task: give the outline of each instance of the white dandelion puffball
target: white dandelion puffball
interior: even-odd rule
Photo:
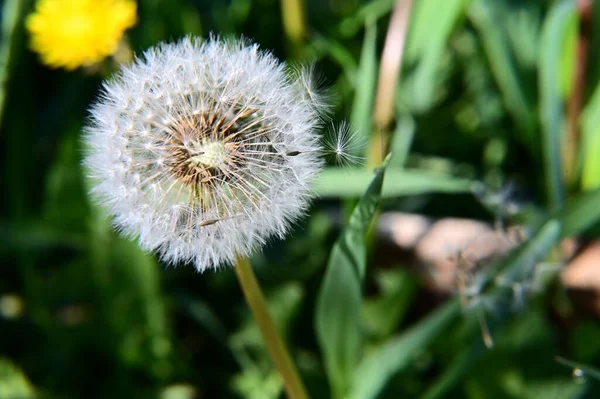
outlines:
[[[91,111],[91,119],[86,129],[85,138],[88,149],[84,163],[95,184],[91,195],[107,209],[117,227],[126,235],[137,238],[142,249],[156,252],[167,262],[193,262],[199,271],[233,262],[237,256],[248,256],[273,236],[283,237],[292,222],[305,212],[310,195],[309,184],[322,167],[318,130],[321,125],[319,97],[315,95],[309,74],[289,70],[269,53],[240,40],[186,38],[175,44],[163,44],[148,50],[104,85],[103,93]]]

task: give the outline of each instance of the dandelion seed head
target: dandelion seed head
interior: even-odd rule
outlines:
[[[89,149],[84,163],[96,183],[92,192],[97,201],[108,209],[116,225],[124,234],[138,238],[141,248],[159,253],[168,262],[193,262],[199,271],[233,262],[236,256],[248,256],[273,236],[284,237],[293,221],[303,214],[311,197],[310,184],[322,165],[318,132],[322,117],[314,103],[306,101],[306,76],[300,78],[271,55],[244,41],[213,38],[205,41],[187,38],[173,44],[162,44],[149,50],[105,84],[103,93],[93,108],[85,137]]]

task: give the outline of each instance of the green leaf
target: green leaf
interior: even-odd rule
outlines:
[[[546,187],[548,194],[548,204],[551,210],[557,210],[562,203],[564,195],[562,184],[562,172],[560,146],[564,123],[563,99],[561,93],[559,68],[563,53],[564,36],[569,32],[571,20],[575,17],[576,3],[569,1],[562,1],[553,6],[544,22],[540,46],[539,71],[540,106],[540,119],[542,127],[542,142],[544,159]]]
[[[390,157],[389,155],[375,174],[370,185],[353,211],[348,224],[333,247],[322,284],[318,295],[315,316],[316,333],[323,356],[334,399],[344,397],[357,361],[361,340],[359,328],[360,320],[359,310],[361,306],[361,282],[364,277],[366,266],[366,233],[378,207],[385,169]]]
[[[375,278],[377,285],[377,289],[380,294],[376,298],[365,300],[362,310],[362,324],[366,334],[377,339],[382,339],[387,337],[392,334],[405,316],[409,309],[413,299],[418,289],[418,284],[414,277],[408,271],[395,268],[391,270],[376,270]]]
[[[389,167],[386,173],[382,193],[382,197],[391,197],[422,194],[434,192],[459,193],[470,192],[472,184],[470,179],[457,178],[439,173],[417,170],[407,170],[397,167],[393,168]],[[329,197],[356,198],[361,196],[369,184],[372,175],[370,171],[363,168],[326,168],[318,177],[313,188],[318,196]]]
[[[22,371],[8,360],[0,357],[0,397],[8,399],[27,399],[36,397],[34,389]]]
[[[350,399],[371,399],[377,396],[391,377],[409,366],[417,354],[422,351],[438,336],[444,333],[447,326],[459,315],[460,309],[458,300],[453,300],[436,310],[425,319],[401,335],[388,341],[369,355],[360,363],[352,380]]]
[[[357,139],[361,142],[368,142],[371,135],[372,127],[371,121],[373,100],[375,93],[377,73],[377,50],[376,46],[377,34],[377,28],[376,23],[370,19],[366,21],[365,33],[359,66],[357,73],[356,88],[351,114],[351,123],[353,127],[357,132]],[[354,155],[365,155],[363,154],[351,154]]]

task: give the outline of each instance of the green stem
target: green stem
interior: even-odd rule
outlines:
[[[303,0],[282,0],[281,7],[282,11],[283,27],[286,35],[290,42],[295,53],[294,55],[297,56],[299,52],[306,33],[304,10]]]
[[[269,313],[265,299],[259,284],[253,271],[250,263],[247,258],[237,258],[235,265],[236,274],[247,303],[261,332],[270,355],[283,380],[287,396],[292,399],[308,399],[308,395],[288,352]]]

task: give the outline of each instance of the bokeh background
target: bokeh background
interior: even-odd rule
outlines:
[[[318,196],[308,214],[284,241],[273,241],[251,261],[268,297],[270,307],[312,397],[393,398],[600,398],[596,367],[600,367],[600,260],[598,246],[600,211],[600,62],[600,5],[592,0],[304,0],[138,0],[138,23],[125,33],[133,52],[186,35],[245,36],[292,65],[312,63],[331,104],[333,122],[350,121],[362,146],[354,149],[366,162],[345,168],[331,164],[314,187]],[[283,398],[282,384],[249,313],[231,267],[199,274],[190,265],[166,266],[114,232],[102,211],[87,197],[88,183],[81,167],[81,136],[90,103],[98,95],[101,81],[118,68],[110,56],[98,66],[68,70],[47,68],[32,50],[24,19],[36,9],[34,0],[4,0],[1,7],[0,80],[0,265],[0,398]],[[359,296],[350,301],[343,285],[324,295],[323,283],[332,247],[372,176],[372,155],[381,147],[376,134],[387,136],[393,155],[385,175],[381,212],[368,237],[368,267]],[[319,339],[317,297],[336,294],[341,314],[355,315],[342,322],[338,342],[358,335],[360,343],[353,354],[342,396],[323,353],[336,353]],[[381,86],[393,92],[386,104],[391,114],[381,120]],[[290,3],[299,4],[303,15],[287,8]]]

